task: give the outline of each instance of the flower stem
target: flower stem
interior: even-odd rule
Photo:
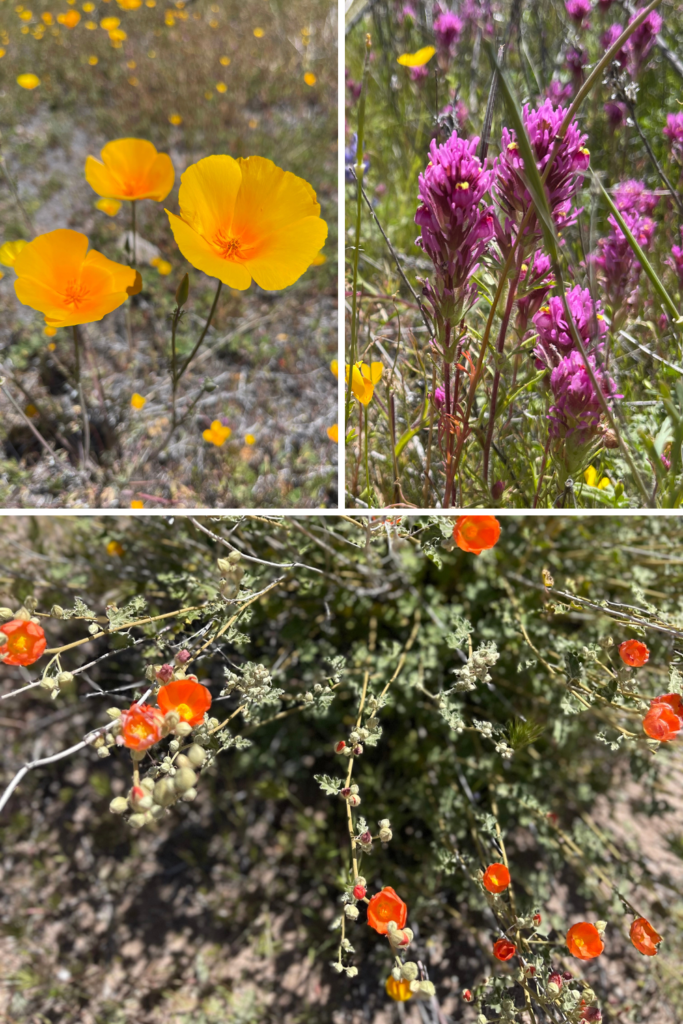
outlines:
[[[83,468],[86,468],[89,460],[90,446],[90,433],[88,415],[82,386],[80,360],[80,349],[78,331],[77,325],[73,325],[72,330],[73,330],[75,361],[75,371],[83,424]]]
[[[222,287],[222,282],[219,280],[211,309],[205,325],[199,338],[192,351],[181,367],[177,374],[178,383],[185,373],[198,351],[208,331],[215,313]]]
[[[364,407],[365,435],[364,440],[364,459],[366,479],[366,489],[368,504],[370,504],[370,483],[369,474],[368,451],[368,438],[369,434],[368,421],[368,407],[366,404]]]
[[[136,200],[131,200],[132,226],[132,265],[135,269],[136,263]]]
[[[361,87],[361,94],[359,102],[358,131],[355,172],[357,185],[356,219],[352,269],[352,301],[351,324],[351,344],[349,362],[350,367],[346,398],[345,420],[348,424],[351,411],[353,367],[356,361],[358,323],[357,296],[359,252],[362,217],[362,186],[364,170],[363,161],[364,127],[367,84],[371,46],[371,38],[369,33],[366,37],[366,50]]]

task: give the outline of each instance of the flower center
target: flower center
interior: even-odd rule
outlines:
[[[185,703],[180,703],[182,704],[177,705],[175,709],[180,716],[184,720],[191,718],[193,714],[192,710],[189,705]]]
[[[24,634],[14,634],[8,638],[7,646],[10,653],[15,655],[24,653],[28,650],[29,642],[29,638]]]
[[[239,238],[233,236],[221,229],[214,238],[214,244],[223,258],[230,261],[237,262],[244,258],[242,251],[242,244]]]
[[[88,293],[87,289],[79,280],[73,280],[66,285],[63,295],[65,305],[77,308],[83,303]]]

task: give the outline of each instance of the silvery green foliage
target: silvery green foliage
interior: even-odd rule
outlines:
[[[450,689],[444,692],[444,697],[454,692],[463,692],[475,690],[477,681],[487,683],[491,681],[491,677],[487,670],[498,661],[500,655],[494,641],[488,641],[477,648],[464,667],[452,670],[457,679],[455,685]]]
[[[344,784],[343,780],[338,778],[331,778],[330,776],[323,774],[318,774],[313,777],[319,784],[321,789],[326,795],[335,796],[337,795]]]

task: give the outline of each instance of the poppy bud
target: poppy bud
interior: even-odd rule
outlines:
[[[359,786],[356,784],[352,784],[350,787],[350,792],[353,794],[358,794],[359,792]]]
[[[345,741],[341,740],[335,744],[335,752],[339,754],[345,751],[346,745]]]
[[[359,900],[363,900],[366,895],[366,889],[364,885],[356,884],[353,889],[353,895],[355,899]]]
[[[366,846],[370,845],[372,841],[372,837],[371,832],[368,830],[363,833],[363,834],[359,836],[359,841],[362,845]]]
[[[343,799],[348,799],[351,794],[351,792],[350,787],[343,787],[340,791],[340,797]]]
[[[189,276],[186,272],[177,289],[175,296],[177,305],[179,309],[183,307],[187,301],[189,293]]]
[[[117,707],[114,707],[107,709],[106,714],[111,720],[118,720],[121,716],[121,709]]]
[[[471,990],[465,989],[462,993],[463,1000],[469,1003],[473,1000],[473,996]]]
[[[120,815],[125,813],[128,809],[128,802],[126,798],[121,796],[113,798],[109,805],[109,809],[111,813]]]
[[[198,768],[202,766],[206,758],[206,750],[197,743],[193,743],[186,752],[186,755],[190,763],[193,768]]]
[[[533,915],[533,922],[535,926],[539,926],[542,922],[542,917],[540,913]]]
[[[173,784],[175,792],[182,793],[194,787],[197,780],[197,775],[190,767],[181,767],[174,777]]]
[[[21,607],[17,612],[14,617],[16,620],[29,621],[31,617],[30,613],[26,607]]]
[[[344,910],[345,916],[351,920],[355,920],[359,917],[359,912],[357,907],[351,904],[346,904]]]
[[[494,500],[499,501],[505,489],[506,484],[504,480],[498,480],[492,485],[491,489],[491,493]]]

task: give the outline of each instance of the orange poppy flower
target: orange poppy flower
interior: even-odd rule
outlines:
[[[643,729],[650,738],[663,742],[667,742],[674,738],[683,727],[683,709],[680,694],[666,694],[651,700],[649,709],[643,721]]]
[[[387,935],[389,922],[394,921],[401,930],[407,921],[407,905],[398,895],[392,887],[385,887],[371,898],[367,911],[367,923],[380,934]]]
[[[509,886],[511,879],[510,873],[507,867],[501,863],[495,863],[488,866],[483,877],[483,884],[487,891],[497,894],[502,892]]]
[[[641,667],[646,664],[649,659],[650,654],[649,650],[645,644],[635,639],[630,639],[620,644],[619,649],[619,653],[624,663],[631,667]]]
[[[161,739],[161,727],[163,723],[163,717],[159,709],[145,704],[133,703],[129,709],[122,711],[120,718],[122,726],[121,734],[126,747],[136,750],[144,750],[150,747]]]
[[[175,177],[174,169],[170,157],[166,154],[158,153],[152,142],[134,138],[124,138],[107,143],[100,152],[101,160],[88,155],[85,166],[85,177],[92,188],[100,196],[122,200],[134,200],[151,199],[158,202],[163,201],[172,189]]]
[[[113,262],[95,250],[88,251],[88,239],[84,234],[66,229],[58,229],[39,236],[25,246],[17,256],[14,265],[17,278],[14,284],[16,295],[20,302],[44,314],[46,323],[51,326],[64,327],[98,321],[125,302],[137,282],[136,271],[132,268]]]
[[[27,666],[36,662],[42,655],[46,647],[46,640],[43,628],[30,620],[16,619],[7,622],[2,625],[1,630],[8,639],[0,648],[0,661],[7,665],[18,665]]]
[[[402,979],[398,981],[391,974],[387,979],[385,986],[386,993],[393,1001],[402,1002],[406,1001],[412,997],[410,982],[406,979]]]
[[[657,944],[662,941],[662,938],[645,918],[641,917],[634,920],[630,929],[630,937],[631,941],[637,950],[642,954],[648,956],[654,956],[658,953]]]
[[[572,956],[585,961],[598,957],[604,951],[604,943],[595,925],[587,922],[581,922],[572,926],[569,930],[566,937],[566,944]]]
[[[482,551],[493,548],[498,541],[501,531],[500,524],[495,516],[476,515],[458,517],[454,529],[454,534],[455,543],[461,550],[479,555]]]
[[[308,268],[324,244],[328,231],[325,221],[320,218],[320,208],[314,191],[309,183],[260,156],[235,159],[227,155],[212,155],[189,167],[182,175],[179,196],[180,216],[167,212],[176,243],[184,256],[193,266],[234,289],[246,290],[253,280],[264,290],[281,290],[293,284]]]
[[[494,957],[503,962],[510,960],[516,953],[516,946],[506,938],[501,938],[494,943],[493,948]]]
[[[161,688],[157,696],[158,704],[164,714],[170,711],[176,711],[180,716],[181,720],[187,722],[193,727],[199,724],[203,720],[205,712],[210,708],[212,701],[210,691],[203,685],[194,680],[184,679],[169,683]]]

